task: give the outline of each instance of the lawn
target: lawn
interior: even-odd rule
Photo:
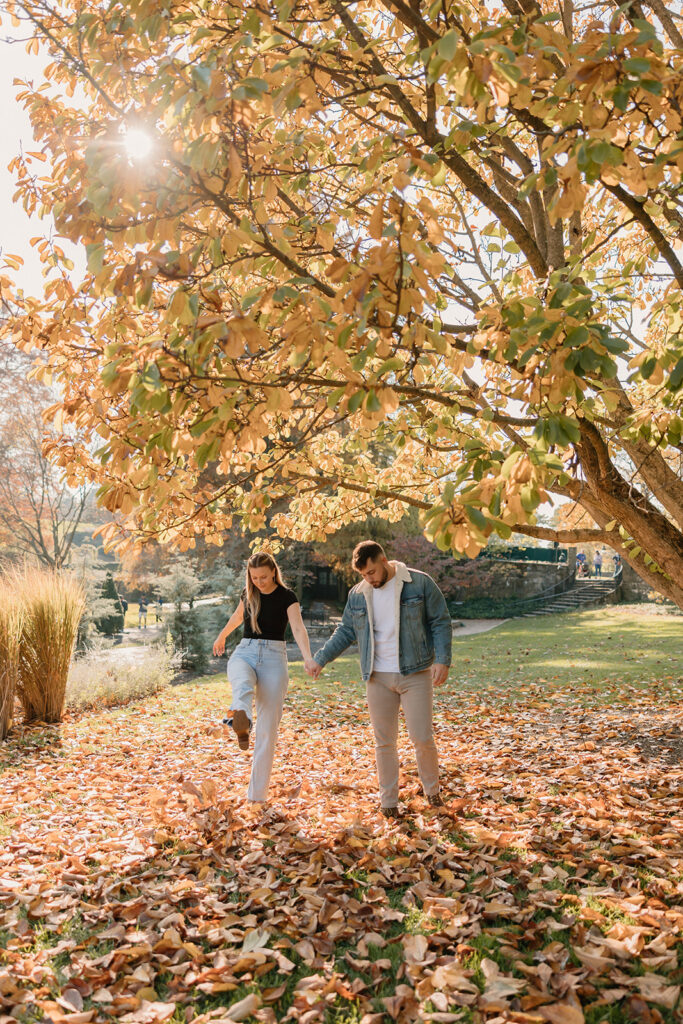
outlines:
[[[125,614],[124,625],[124,629],[137,629],[139,624],[139,602],[130,602]],[[148,604],[147,623],[147,629],[154,628],[157,624],[157,618],[154,600]],[[162,621],[166,620],[172,612],[172,608],[166,603],[163,608],[162,613]]]
[[[683,903],[681,744],[683,618],[620,608],[549,619],[514,621],[486,634],[456,640],[452,676],[436,697],[436,726],[447,806],[437,813],[421,799],[410,743],[401,731],[402,795],[408,814],[402,822],[387,822],[377,814],[371,737],[355,658],[340,659],[313,685],[294,664],[268,809],[255,811],[242,801],[251,761],[217,725],[229,696],[223,677],[207,677],[122,708],[71,717],[58,728],[19,731],[0,751],[0,1016],[27,1024],[42,1017],[74,1024],[122,1019],[125,1024],[246,1020],[381,1024],[409,1021],[557,1024],[681,1021]]]
[[[449,690],[462,694],[489,693],[505,700],[528,699],[530,690],[549,694],[558,689],[566,689],[577,694],[577,700],[612,700],[624,688],[648,689],[654,679],[677,684],[683,675],[683,615],[666,613],[659,605],[614,606],[564,615],[511,620],[492,630],[459,638],[456,628]],[[353,692],[361,690],[358,657],[341,657],[326,668],[315,689],[333,697],[340,683]],[[295,688],[311,686],[300,664],[295,662],[290,673]]]

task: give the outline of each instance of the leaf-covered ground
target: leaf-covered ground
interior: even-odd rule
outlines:
[[[680,1021],[683,974],[683,801],[680,772],[683,619],[618,610],[510,625],[457,642],[452,677],[437,697],[437,729],[447,807],[437,814],[420,796],[410,744],[402,731],[402,792],[409,814],[401,823],[386,822],[377,812],[371,736],[354,659],[339,660],[318,686],[304,682],[300,666],[294,665],[269,809],[254,811],[242,802],[251,759],[216,726],[228,695],[220,677],[172,688],[135,705],[67,720],[60,728],[24,730],[3,746],[0,788],[0,1022],[28,1022],[44,1017],[73,1024],[120,1019],[124,1024],[240,1020],[359,1021],[516,1022]]]

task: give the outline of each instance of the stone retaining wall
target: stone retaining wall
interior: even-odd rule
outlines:
[[[624,562],[623,569],[622,584],[620,588],[621,600],[628,602],[635,602],[652,600],[653,586],[649,583],[640,577],[632,567],[628,564]]]
[[[491,559],[478,559],[461,568],[456,565],[453,572],[453,579],[457,586],[456,601],[476,600],[481,598],[499,600],[532,598],[558,585],[558,592],[570,588],[575,568],[574,553],[570,551],[570,558],[567,564],[538,563],[523,561],[507,561]]]

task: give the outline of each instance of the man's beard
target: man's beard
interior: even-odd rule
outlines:
[[[377,583],[372,584],[373,588],[378,589],[382,587],[386,583],[388,579],[388,571],[385,567],[383,577],[381,581]]]

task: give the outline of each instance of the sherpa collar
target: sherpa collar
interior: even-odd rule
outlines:
[[[396,570],[395,578],[401,583],[411,582],[412,578],[409,570],[405,563],[394,560],[390,560],[390,564],[394,566]],[[371,585],[366,580],[362,580],[358,587],[359,591],[367,600],[373,589]]]

